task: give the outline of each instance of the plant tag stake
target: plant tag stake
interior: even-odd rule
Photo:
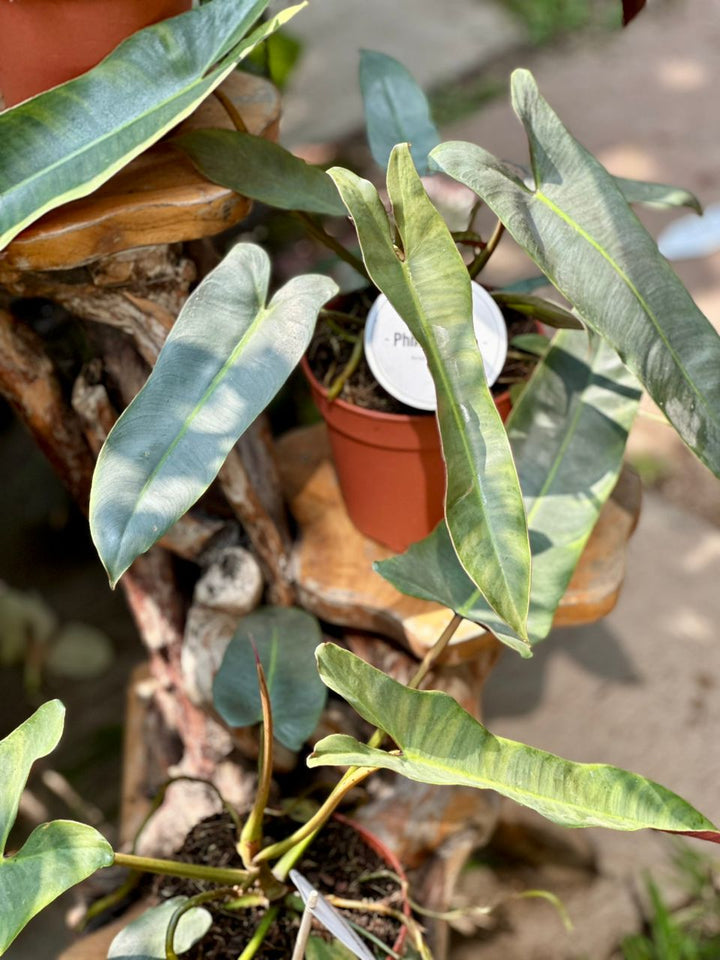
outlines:
[[[403,320],[385,296],[381,294],[370,309],[365,329],[364,342],[365,354],[372,373],[383,388],[401,402],[421,410],[432,411],[436,409],[435,387],[422,349]],[[473,320],[475,335],[483,360],[488,385],[492,385],[500,374],[507,354],[507,330],[501,310],[484,288],[473,281],[472,285]]]
[[[298,870],[291,870],[289,876],[305,903],[319,922],[360,960],[375,960],[373,955],[341,915],[312,885]],[[310,902],[310,898],[314,893],[318,899],[314,907]]]

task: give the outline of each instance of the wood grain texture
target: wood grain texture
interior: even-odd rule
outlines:
[[[172,144],[172,137],[176,132],[208,127],[233,128],[228,115],[217,99],[211,96],[190,118],[164,139],[137,158],[93,194],[52,211],[22,232],[0,255],[0,283],[8,272],[72,268],[129,248],[154,244],[179,242],[216,234],[242,220],[250,211],[251,201],[206,180]],[[276,139],[280,114],[280,96],[272,85],[261,78],[234,72],[222,85],[251,133]]]
[[[418,657],[422,657],[452,617],[450,611],[436,604],[403,595],[372,570],[372,563],[392,555],[390,550],[364,537],[354,528],[343,504],[329,450],[325,425],[321,424],[289,432],[278,442],[278,457],[285,496],[300,531],[291,559],[291,571],[301,604],[320,617],[336,624],[381,633],[407,645]],[[638,476],[626,467],[612,496],[604,508],[555,619],[555,625],[578,625],[593,622],[608,613],[617,601],[624,577],[626,544],[636,524],[640,503],[640,486]],[[472,658],[498,642],[476,624],[464,620],[448,649],[444,662],[456,662]]]
[[[62,480],[83,511],[87,511],[94,460],[85,438],[78,418],[65,399],[62,387],[42,341],[32,329],[0,309],[0,395],[4,396]]]

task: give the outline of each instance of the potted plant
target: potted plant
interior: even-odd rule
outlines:
[[[76,77],[95,66],[125,39],[142,28],[173,17],[191,9],[192,0],[92,0],[3,0],[0,4],[0,92],[7,108]]]
[[[309,924],[301,922],[304,898],[307,917],[316,916],[320,925],[312,932],[315,941],[323,928],[363,960],[373,957],[368,945],[385,941],[387,950],[402,953],[407,935],[422,946],[422,935],[410,912],[405,873],[394,855],[366,830],[337,813],[328,819],[341,794],[316,809],[315,827],[327,822],[325,836],[309,856],[307,839],[293,836],[298,822],[269,808],[273,762],[273,701],[278,705],[280,722],[276,732],[280,742],[293,744],[307,737],[327,694],[316,674],[309,686],[304,675],[285,670],[271,695],[260,658],[272,661],[270,628],[293,627],[306,635],[321,633],[307,613],[279,608],[255,614],[259,645],[252,649],[250,636],[237,637],[219,677],[219,706],[253,712],[256,702],[263,717],[257,793],[250,810],[241,813],[223,799],[223,813],[196,824],[173,859],[143,856],[133,853],[114,852],[98,832],[83,824],[54,821],[37,829],[17,854],[0,857],[0,886],[4,893],[0,927],[0,953],[4,951],[27,921],[69,884],[113,863],[130,871],[116,890],[90,906],[86,920],[105,915],[148,877],[156,880],[144,897],[143,910],[106,943],[101,955],[130,957],[175,956],[199,943],[202,957],[224,958],[289,955],[297,938],[294,956],[304,956],[305,948],[327,950],[326,940],[308,944]],[[4,783],[2,846],[6,842],[31,763],[54,748],[62,733],[65,710],[57,700],[46,703],[0,744],[0,768],[13,774]],[[258,687],[248,699],[248,677],[234,668],[256,657]],[[273,847],[281,845],[288,850],[283,857],[273,857]],[[271,873],[267,862],[278,860]],[[348,924],[348,916],[360,935]]]
[[[326,422],[339,484],[350,517],[359,531],[399,552],[431,532],[443,516],[445,475],[440,438],[434,413],[434,390],[419,344],[373,284],[345,292],[321,311],[316,331],[301,365],[316,404]],[[370,282],[366,268],[350,245],[342,243],[327,222],[345,211],[338,195],[320,170],[309,167],[280,147],[267,149],[244,131],[226,136],[220,131],[183,135],[175,140],[206,177],[299,218],[311,236],[328,246],[344,263],[354,268],[353,285]],[[480,335],[485,337],[485,361],[495,360],[490,383],[493,400],[503,420],[510,414],[512,393],[527,379],[546,343],[530,310],[553,326],[578,327],[580,322],[560,306],[501,290],[494,302],[474,284],[473,301]],[[412,155],[420,173],[427,172],[427,153],[439,140],[425,96],[406,69],[391,57],[372,51],[361,52],[360,83],[364,101],[368,141],[378,165],[385,170],[392,146],[402,136],[404,123],[393,109],[400,102],[403,114],[414,118]],[[484,241],[474,228],[477,204],[464,213],[465,220],[452,236],[467,252],[468,276],[479,277],[500,241],[501,229]],[[388,320],[398,349],[386,347]],[[425,185],[437,195],[439,185],[426,176]],[[393,371],[395,359],[396,353],[404,368]]]
[[[720,475],[720,338],[699,311],[630,210],[628,200],[668,201],[668,187],[615,180],[576,142],[541,96],[528,71],[516,71],[512,79],[513,102],[530,141],[532,174],[520,172],[472,144],[441,144],[430,150],[431,163],[474,189],[567,300],[584,329],[557,332],[504,427],[485,382],[483,361],[473,334],[470,279],[455,240],[425,191],[407,142],[393,146],[386,173],[392,220],[374,186],[346,169],[313,170],[284,152],[265,152],[265,166],[282,165],[289,175],[273,181],[281,196],[309,185],[350,212],[366,271],[396,309],[425,353],[437,393],[438,418],[447,472],[445,518],[428,538],[380,565],[380,572],[405,592],[439,600],[456,613],[407,686],[399,683],[334,643],[319,644],[315,655],[320,679],[378,730],[366,744],[341,732],[316,743],[308,764],[348,767],[319,810],[290,836],[264,847],[259,837],[267,776],[241,833],[244,872],[224,878],[241,889],[271,872],[282,882],[284,867],[354,786],[377,769],[388,769],[417,781],[496,790],[563,826],[661,830],[719,842],[720,833],[713,823],[672,792],[633,773],[605,765],[573,763],[526,745],[496,737],[446,694],[420,688],[464,617],[476,620],[525,657],[545,635],[592,526],[617,477],[643,383],[690,449],[715,473]],[[243,242],[190,295],[146,384],[116,423],[98,459],[89,509],[92,535],[112,584],[173,525],[210,485],[228,452],[298,364],[312,336],[319,309],[336,294],[335,284],[323,276],[294,277],[268,301],[270,262],[262,248]],[[0,859],[4,947],[31,915],[73,882],[110,863],[131,863],[87,827],[63,824],[39,828],[16,855]],[[62,715],[57,705],[45,708],[2,745],[1,824],[6,840],[29,764],[56,742]],[[276,659],[285,660],[289,646],[278,643]],[[270,718],[265,697],[265,757]]]

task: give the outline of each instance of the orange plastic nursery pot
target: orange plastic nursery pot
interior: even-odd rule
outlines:
[[[431,532],[444,515],[445,472],[437,421],[433,415],[400,415],[368,410],[338,399],[329,402],[326,390],[314,376],[307,361],[303,357],[302,368],[309,382],[314,400],[326,423],[340,488],[351,520],[363,534],[399,552]],[[496,397],[496,404],[503,420],[508,416],[511,406],[509,391]]]
[[[75,77],[95,66],[121,42],[135,32],[145,27],[189,10],[193,0],[0,0],[0,89],[7,108]]]

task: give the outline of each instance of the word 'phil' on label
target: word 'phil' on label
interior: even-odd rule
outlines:
[[[370,309],[365,329],[364,344],[367,361],[375,378],[386,391],[402,403],[420,410],[432,411],[436,409],[435,389],[422,348],[398,313],[382,293]],[[496,381],[504,365],[507,353],[507,329],[500,309],[484,288],[473,281],[472,290],[474,332],[483,360],[487,381],[490,386]]]

